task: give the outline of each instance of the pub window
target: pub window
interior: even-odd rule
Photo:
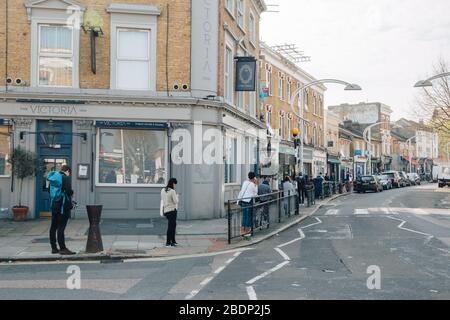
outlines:
[[[226,155],[224,178],[225,183],[228,184],[237,183],[237,139],[232,137],[226,137]]]
[[[0,126],[0,176],[10,176],[11,174],[11,167],[9,163],[8,162],[10,155],[10,135],[8,131],[8,127],[2,126]]]
[[[167,181],[167,135],[166,131],[148,130],[116,129],[99,129],[98,171],[98,181],[100,184],[117,185],[165,185]]]
[[[38,68],[39,86],[66,87],[72,87],[74,83],[73,77],[74,73],[74,59],[73,36],[73,29],[71,26],[55,25],[46,25],[40,24],[39,29]]]

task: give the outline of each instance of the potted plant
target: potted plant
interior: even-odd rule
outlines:
[[[19,180],[19,205],[12,208],[13,213],[15,221],[22,221],[26,220],[29,209],[28,207],[22,205],[23,180],[35,176],[37,171],[38,165],[37,155],[33,152],[27,151],[19,147],[14,150],[12,155],[8,161],[12,167],[12,172],[15,177]]]

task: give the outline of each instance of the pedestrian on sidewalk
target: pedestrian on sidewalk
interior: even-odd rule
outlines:
[[[292,182],[290,177],[288,176],[287,175],[283,181],[283,190],[284,206],[285,214],[286,216],[290,216],[289,203],[290,205],[291,198],[295,193],[295,189]]]
[[[175,190],[175,186],[178,184],[177,179],[171,178],[167,184],[166,188],[162,189],[161,194],[162,209],[163,215],[167,218],[168,222],[167,236],[166,247],[174,247],[179,246],[175,238],[176,234],[177,218],[178,201],[178,196]]]
[[[238,198],[239,199],[238,203],[242,210],[242,214],[241,235],[244,236],[250,234],[253,225],[252,212],[252,207],[254,200],[258,195],[258,189],[256,176],[254,172],[250,172],[248,175],[248,180],[244,182],[241,188]]]
[[[264,204],[270,202],[272,199],[272,190],[270,186],[270,182],[268,178],[267,178],[265,179],[264,179],[263,183],[258,186],[258,191],[259,201],[262,205],[263,203],[262,211],[261,222],[260,224],[262,228],[263,220],[267,226],[270,222],[269,211],[269,204]]]
[[[296,180],[297,180],[297,187],[299,200],[299,204],[303,205],[305,201],[305,191],[306,181],[302,173],[300,173]]]
[[[50,187],[50,196],[52,217],[50,230],[49,234],[50,242],[52,250],[52,254],[70,255],[74,255],[75,253],[71,251],[66,247],[65,240],[65,229],[71,216],[71,211],[73,207],[72,200],[74,192],[71,183],[71,168],[64,164],[59,172],[50,172],[47,177]],[[59,246],[58,250],[57,242]]]

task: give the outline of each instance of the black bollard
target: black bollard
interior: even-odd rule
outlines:
[[[90,225],[87,242],[86,249],[86,253],[98,253],[103,251],[103,245],[99,226],[101,217],[101,213],[104,206],[98,205],[92,205],[90,206],[86,206]]]

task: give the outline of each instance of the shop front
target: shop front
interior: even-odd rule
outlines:
[[[282,145],[280,146],[279,157],[279,172],[278,177],[279,181],[282,181],[286,176],[293,177],[296,173],[297,175],[296,168],[296,163],[295,150],[294,148],[289,146]]]
[[[366,172],[367,164],[367,157],[363,156],[355,156],[354,159],[354,176],[355,178],[366,175],[367,170]]]
[[[245,171],[252,169],[248,160],[242,166],[238,163],[227,165],[220,161],[208,163],[202,157],[205,146],[204,138],[211,129],[224,135],[228,132],[236,133],[243,124],[228,125],[224,131],[223,116],[225,112],[219,104],[199,105],[197,101],[184,99],[179,104],[172,101],[161,103],[131,103],[106,101],[92,102],[76,101],[72,98],[69,102],[55,102],[27,100],[20,101],[12,100],[0,102],[3,118],[8,119],[0,123],[0,207],[12,207],[18,203],[18,188],[7,161],[13,148],[20,147],[36,153],[40,161],[37,177],[25,180],[22,199],[30,209],[28,218],[32,219],[50,215],[47,178],[49,171],[58,170],[64,163],[72,167],[72,183],[79,209],[74,213],[78,217],[86,217],[85,206],[95,204],[103,205],[103,218],[137,219],[159,217],[160,193],[170,177],[178,178],[177,191],[180,195],[179,218],[183,220],[220,218],[224,212],[224,186],[233,185],[238,189]],[[250,157],[251,147],[257,143],[257,139],[243,136],[242,150],[233,149],[234,155],[244,154]],[[219,141],[224,137],[212,137],[212,141]],[[196,125],[198,117],[202,119],[201,126]],[[229,170],[229,184],[224,180]],[[246,121],[249,127],[256,127],[253,123]]]
[[[303,154],[304,174],[311,178],[315,178],[313,176],[313,150],[314,149],[305,147],[303,151]]]
[[[338,181],[340,180],[340,169],[341,161],[340,161],[338,156],[333,155],[329,154],[327,159],[328,161],[328,169],[327,173],[331,179],[331,180]]]
[[[321,174],[325,176],[327,165],[327,156],[326,152],[319,150],[314,150],[313,155],[313,173],[314,177],[316,177]]]
[[[354,176],[354,164],[353,159],[341,159],[340,170],[340,177],[342,181],[346,181],[350,178],[350,174],[353,178]]]

